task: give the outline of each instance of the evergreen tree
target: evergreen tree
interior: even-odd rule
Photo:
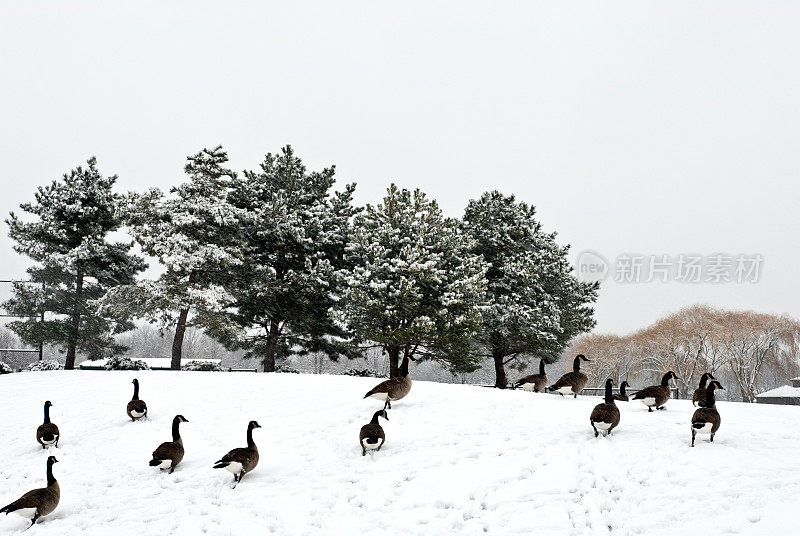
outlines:
[[[36,264],[27,270],[32,284],[16,283],[13,288],[14,295],[3,306],[12,314],[30,318],[8,324],[29,345],[44,343],[58,345],[66,349],[66,369],[74,368],[77,350],[85,352],[89,358],[98,358],[121,352],[124,348],[114,342],[112,335],[131,329],[132,325],[126,318],[98,311],[92,303],[113,286],[131,283],[137,273],[146,267],[143,259],[130,253],[132,243],[110,243],[109,234],[121,227],[118,212],[121,197],[112,191],[117,176],[103,178],[97,169],[95,157],[88,160],[87,167],[79,167],[45,187],[39,187],[34,202],[21,204],[22,211],[34,217],[25,222],[12,212],[6,221],[16,251],[29,257]],[[45,320],[39,323],[35,318],[42,310],[47,312]]]
[[[508,385],[504,366],[515,361],[523,365],[525,357],[535,356],[553,363],[572,337],[594,327],[592,303],[596,300],[599,284],[578,281],[567,258],[569,247],[556,244],[556,233],[544,233],[535,217],[535,208],[496,191],[483,193],[480,199],[469,201],[463,220],[464,229],[474,240],[472,253],[483,257],[489,266],[487,273],[489,306],[484,314],[482,330],[478,339],[494,363],[496,376],[496,387],[504,388]]]
[[[144,318],[174,330],[171,354],[171,369],[180,370],[185,328],[215,323],[214,317],[230,298],[224,290],[223,284],[232,265],[237,263],[235,216],[227,198],[235,173],[226,167],[228,156],[220,145],[188,157],[184,170],[189,181],[171,189],[169,198],[156,188],[141,195],[131,194],[126,211],[126,218],[130,231],[145,253],[157,259],[166,269],[156,280],[146,280],[112,289],[103,301],[103,306],[109,310]]]
[[[367,205],[366,210],[355,218],[348,254],[354,265],[351,271],[341,273],[345,280],[341,303],[341,316],[360,343],[376,343],[389,354],[391,378],[398,375],[401,357],[437,359],[455,372],[473,371],[478,366],[470,347],[471,339],[480,325],[481,311],[486,290],[485,267],[480,257],[469,252],[473,245],[469,237],[461,232],[456,221],[444,217],[437,204],[418,190],[411,192],[392,184],[382,204],[375,206]]]
[[[278,154],[267,154],[258,171],[245,171],[242,178],[234,179],[229,199],[236,211],[237,241],[239,264],[231,268],[231,276],[224,287],[231,297],[224,315],[212,331],[229,349],[246,348],[249,356],[260,357],[265,372],[274,372],[276,361],[290,353],[324,352],[333,359],[351,352],[343,340],[346,334],[334,321],[330,311],[336,304],[336,270],[344,268],[344,251],[347,241],[349,222],[356,211],[351,205],[355,185],[347,185],[343,192],[333,192],[335,167],[326,168],[319,172],[309,172],[289,145]]]

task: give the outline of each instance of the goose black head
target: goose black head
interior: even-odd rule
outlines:
[[[389,420],[387,411],[385,409],[380,411],[379,416],[384,418],[384,419],[388,421]]]
[[[250,429],[261,428],[261,426],[256,422],[258,421],[250,421],[248,427]]]
[[[55,456],[49,456],[47,460],[47,463],[51,465],[55,463],[58,463],[58,461]]]
[[[630,386],[627,381],[622,381],[620,385],[621,388],[626,388]]]
[[[709,383],[709,384],[707,388],[712,390],[716,389],[725,390],[723,386],[721,385],[719,381],[715,380],[714,380]]]
[[[132,384],[137,385],[139,384],[138,379],[134,378],[132,381]]]
[[[614,385],[615,384],[613,379],[611,378],[610,378],[606,380],[606,386],[609,387]]]
[[[177,422],[183,423],[185,422],[189,422],[184,416],[180,415],[175,415],[177,416],[173,419]]]
[[[54,405],[49,400],[45,402],[45,408],[48,408]]]
[[[679,380],[680,379],[676,374],[675,372],[671,371],[669,371],[668,374],[671,379]]]
[[[582,354],[578,354],[576,357],[576,359],[580,359],[586,362],[590,362],[591,361]]]

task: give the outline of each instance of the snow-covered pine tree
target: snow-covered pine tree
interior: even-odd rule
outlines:
[[[27,344],[49,343],[66,349],[65,369],[74,369],[77,350],[84,352],[91,358],[98,358],[117,353],[125,349],[114,342],[112,336],[133,327],[127,318],[96,310],[91,302],[104,295],[107,289],[115,285],[132,283],[136,274],[146,267],[143,259],[130,253],[132,243],[111,242],[108,235],[121,227],[118,212],[121,197],[113,191],[117,176],[103,178],[97,168],[96,159],[91,157],[84,168],[80,166],[47,186],[38,188],[34,202],[20,205],[22,211],[34,217],[25,221],[12,212],[6,221],[16,251],[29,257],[35,264],[28,271],[31,283],[15,283],[12,297],[3,306],[12,314],[30,318],[8,324]],[[43,310],[47,312],[44,322],[39,322],[36,318]]]
[[[114,288],[102,299],[103,308],[128,314],[174,329],[171,357],[171,369],[180,371],[184,336],[187,327],[203,326],[217,322],[215,317],[230,299],[223,287],[232,266],[238,263],[234,211],[227,198],[235,172],[227,168],[228,156],[220,145],[212,149],[206,148],[188,158],[184,169],[189,181],[171,189],[169,197],[156,188],[142,194],[130,194],[125,212],[126,222],[130,231],[145,253],[158,259],[166,270],[157,278]]]
[[[469,252],[475,246],[469,237],[460,231],[457,221],[444,217],[437,204],[418,190],[412,192],[392,184],[381,204],[367,206],[365,211],[355,218],[347,251],[354,265],[353,269],[341,274],[345,281],[340,306],[341,317],[355,335],[358,343],[380,345],[389,355],[391,377],[398,376],[401,357],[435,358],[456,372],[473,370],[479,366],[470,347],[472,339],[479,327],[486,290],[485,266],[479,256]]]
[[[333,192],[335,167],[328,167],[319,172],[309,172],[289,145],[278,154],[267,154],[258,171],[247,171],[234,181],[229,199],[237,212],[236,224],[241,238],[237,243],[240,264],[232,268],[231,276],[225,286],[232,299],[225,313],[225,321],[217,324],[213,332],[229,349],[246,348],[249,356],[261,358],[265,373],[275,371],[276,359],[290,353],[323,352],[333,359],[351,351],[344,341],[346,333],[334,320],[331,311],[336,303],[336,271],[345,267],[344,255],[350,220],[356,212],[351,203],[355,184],[347,185],[343,192]]]
[[[556,233],[544,233],[535,217],[535,208],[497,191],[483,193],[480,199],[469,201],[463,220],[464,229],[473,239],[472,255],[481,255],[489,265],[487,273],[489,305],[483,316],[483,323],[479,340],[494,363],[496,375],[496,387],[504,388],[508,385],[504,365],[533,356],[552,362],[558,359],[562,350],[573,336],[590,329],[594,326],[592,303],[596,300],[599,284],[578,281],[567,258],[569,247],[556,244]]]

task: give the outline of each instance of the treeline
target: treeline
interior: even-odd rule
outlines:
[[[172,368],[180,368],[187,328],[198,328],[230,350],[242,350],[271,372],[282,357],[313,352],[335,359],[360,356],[366,349],[381,348],[389,357],[391,375],[396,375],[403,357],[437,361],[455,374],[474,371],[487,359],[493,361],[497,387],[507,386],[506,367],[523,365],[527,355],[556,361],[570,339],[594,327],[593,308],[598,284],[577,281],[567,260],[568,247],[557,243],[555,233],[544,233],[532,206],[493,190],[470,202],[461,218],[446,217],[436,203],[419,190],[410,191],[391,184],[381,202],[360,207],[353,205],[354,183],[334,191],[335,167],[310,172],[289,145],[276,154],[268,154],[257,169],[236,173],[228,167],[228,154],[219,146],[187,157],[184,182],[166,192],[156,189],[121,194],[113,189],[117,176],[102,177],[95,158],[36,191],[35,200],[21,205],[25,218],[12,213],[7,221],[16,250],[32,259],[28,282],[14,284],[12,297],[3,304],[8,312],[25,318],[8,324],[28,345],[51,344],[65,349],[67,369],[73,368],[78,352],[93,360],[125,351],[118,335],[131,329],[138,318],[174,333],[171,348]],[[145,256],[159,263],[162,274],[152,280],[140,277],[147,265]],[[134,239],[130,242],[112,241],[109,236],[123,230]]]
[[[610,376],[621,381],[626,379],[636,388],[658,379],[664,370],[674,370],[681,379],[676,381],[680,397],[687,398],[697,386],[701,375],[710,370],[727,388],[728,397],[753,403],[757,394],[786,383],[788,379],[800,375],[800,322],[787,316],[717,309],[706,305],[698,305],[683,309],[660,320],[648,327],[626,336],[587,334],[578,337],[570,344],[569,353],[584,353],[593,358],[592,366],[585,368],[591,383],[598,384]]]

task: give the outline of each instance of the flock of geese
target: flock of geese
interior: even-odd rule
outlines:
[[[391,409],[391,402],[402,399],[410,392],[412,384],[408,369],[409,357],[404,357],[399,376],[380,383],[364,395],[384,402],[384,408],[375,412],[370,421],[360,428],[359,439],[363,457],[369,451],[379,451],[385,442],[385,433],[379,422],[379,417],[388,420],[387,409]],[[54,511],[60,501],[60,487],[53,473],[53,465],[59,461],[50,455],[47,459],[47,486],[27,492],[17,500],[0,509],[0,513],[16,513],[31,520],[31,527],[40,518]],[[720,426],[720,416],[715,407],[715,389],[724,389],[709,371],[702,376],[699,387],[693,394],[693,404],[698,407],[691,420],[691,446],[695,445],[696,434],[709,434],[712,442]],[[573,371],[565,374],[549,387],[544,360],[540,362],[539,373],[522,378],[514,385],[527,391],[542,392],[546,390],[564,395],[571,394],[576,398],[586,386],[589,378],[580,369],[581,361],[590,362],[584,355],[580,354],[574,358]],[[232,450],[214,463],[213,468],[227,470],[233,474],[233,488],[258,465],[259,453],[253,438],[253,430],[261,426],[255,421],[249,421],[247,429],[247,447]],[[620,423],[620,413],[615,401],[628,401],[627,382],[621,382],[619,395],[613,393],[614,379],[605,381],[605,400],[594,408],[590,416],[590,422],[596,438],[603,431],[607,436]],[[172,441],[162,443],[153,451],[150,466],[172,473],[184,457],[184,448],[180,433],[180,423],[190,422],[181,415],[176,415],[172,422]],[[635,393],[632,398],[646,404],[650,413],[655,408],[661,411],[670,397],[669,380],[679,378],[670,370],[663,377],[660,385],[647,387]],[[49,400],[44,403],[44,422],[37,428],[36,439],[43,449],[58,447],[60,432],[57,425],[51,422],[50,411],[52,404]],[[133,379],[134,393],[125,410],[132,422],[147,417],[147,404],[139,398],[139,381]]]

